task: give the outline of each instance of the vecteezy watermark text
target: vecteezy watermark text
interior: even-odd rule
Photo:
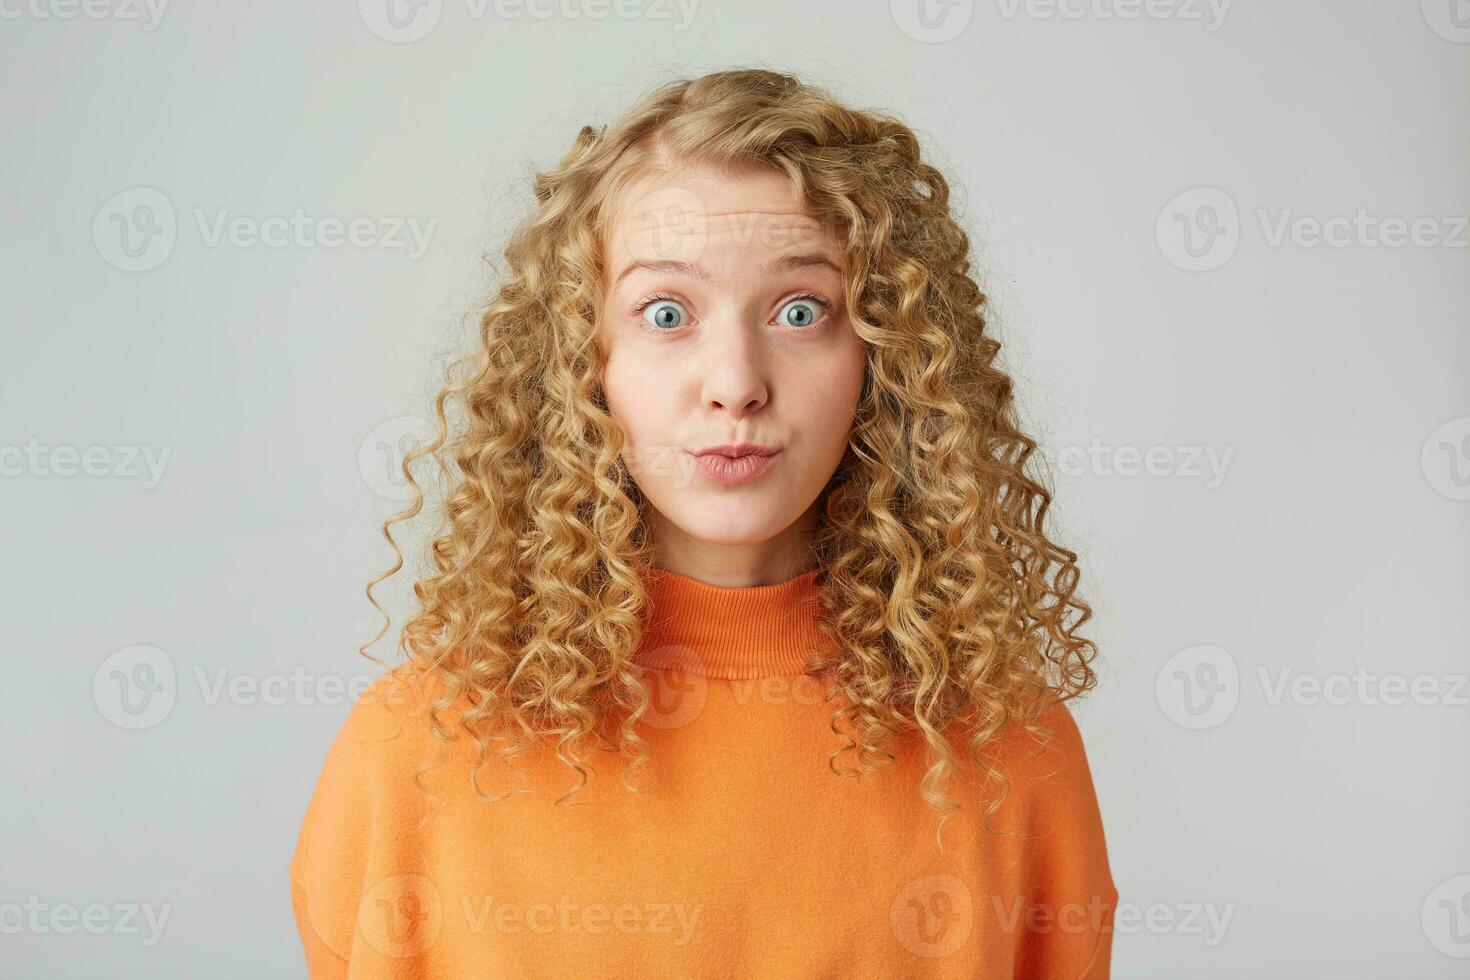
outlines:
[[[1470,707],[1470,674],[1421,672],[1416,674],[1375,670],[1364,664],[1325,673],[1304,672],[1290,665],[1269,666],[1257,664],[1255,674],[1264,704],[1271,707],[1286,705],[1305,707],[1331,706],[1398,707],[1410,705],[1422,707]],[[1211,644],[1201,644],[1178,651],[1162,665],[1156,677],[1156,700],[1166,717],[1181,727],[1196,730],[1215,728],[1231,717],[1240,702],[1245,684],[1236,658],[1225,648]]]
[[[511,901],[487,894],[444,893],[434,879],[420,873],[390,875],[372,884],[359,904],[357,923],[361,935],[374,950],[388,957],[407,959],[435,946],[447,917],[457,912],[463,917],[464,929],[477,936],[490,932],[512,935],[604,935],[611,932],[643,935],[681,948],[691,942],[704,907],[667,901],[606,903],[576,901],[568,894],[546,896],[544,901]]]
[[[184,677],[191,680],[199,702],[211,708],[223,704],[242,707],[335,706],[363,701],[381,674],[316,674],[299,665],[288,670],[255,674],[240,672],[228,665],[196,665]],[[149,644],[139,644],[116,651],[103,660],[93,675],[93,700],[101,716],[119,727],[131,730],[152,728],[166,719],[174,708],[181,686],[179,672],[168,652]],[[401,690],[385,687],[372,696],[385,704],[403,696]]]
[[[995,0],[995,5],[1002,20],[1026,19],[1040,21],[1134,21],[1138,20],[1192,22],[1203,23],[1205,32],[1216,32],[1222,27],[1233,0]],[[967,29],[974,17],[979,0],[889,0],[890,16],[901,31],[915,40],[926,43],[942,43],[956,38]]]
[[[1462,214],[1376,214],[1361,206],[1351,212],[1319,215],[1303,214],[1291,207],[1273,210],[1262,207],[1254,210],[1266,248],[1333,249],[1467,248],[1470,244],[1467,234],[1470,218]],[[1178,194],[1166,204],[1155,219],[1155,240],[1162,254],[1174,267],[1193,272],[1214,271],[1229,262],[1241,245],[1245,225],[1233,196],[1218,187],[1197,187]]]
[[[1063,447],[1055,453],[1056,468],[1066,476],[1135,477],[1177,478],[1202,480],[1206,489],[1215,489],[1223,483],[1235,451],[1236,446],[1182,445],[1155,445],[1143,447],[1129,445],[1109,446],[1095,436],[1085,447],[1076,445]]]
[[[165,446],[158,450],[151,446],[121,445],[112,446],[94,445],[79,448],[67,445],[45,446],[32,436],[24,445],[0,445],[0,477],[74,477],[136,479],[141,478],[143,489],[154,489],[161,481],[173,447]]]
[[[686,946],[693,936],[702,910],[701,905],[686,906],[681,903],[576,903],[563,894],[557,903],[545,902],[527,904],[497,901],[488,895],[475,896],[463,895],[460,899],[462,913],[471,932],[479,935],[493,928],[497,932],[511,934],[529,933],[602,934],[613,932],[670,936],[670,944],[677,947]]]
[[[608,20],[673,21],[675,31],[682,32],[692,25],[700,0],[463,0],[464,15],[474,21],[493,19],[505,21],[528,20],[595,21]],[[429,35],[439,24],[445,8],[444,0],[359,0],[359,17],[369,31],[380,39],[393,43],[412,43]]]
[[[265,248],[338,249],[343,247],[404,251],[411,262],[425,255],[437,224],[437,217],[388,214],[361,214],[355,215],[313,214],[298,206],[287,213],[260,215],[238,213],[226,207],[209,208],[197,207],[190,210],[200,243],[209,250],[227,246],[238,249]],[[179,236],[179,221],[172,201],[159,189],[141,186],[121,191],[103,203],[94,216],[92,232],[95,247],[103,259],[116,268],[128,272],[148,271],[163,264],[173,252]]]
[[[140,21],[144,32],[154,32],[161,21],[169,0],[0,0],[0,20],[19,20],[23,19],[69,21],[79,19],[127,22]]]
[[[152,948],[160,940],[173,906],[169,902],[156,907],[149,903],[122,902],[116,903],[93,902],[82,905],[68,902],[46,902],[36,895],[31,895],[23,902],[0,902],[0,934],[73,935],[80,931],[92,935],[141,936],[141,945]]]
[[[1022,16],[1038,20],[1096,20],[1100,21],[1167,20],[1202,23],[1205,32],[1214,32],[1222,27],[1233,0],[996,0],[1002,16],[1009,20]]]
[[[1234,902],[1223,905],[1196,902],[1174,903],[1157,902],[1142,906],[1129,902],[1121,902],[1113,906],[1102,896],[1094,896],[1090,901],[1055,904],[1026,902],[1016,896],[1004,902],[1000,896],[991,895],[991,903],[1001,930],[1009,935],[1024,931],[1030,933],[1088,933],[1111,932],[1129,935],[1144,931],[1157,935],[1203,936],[1204,947],[1214,947],[1223,941],[1235,908]]]

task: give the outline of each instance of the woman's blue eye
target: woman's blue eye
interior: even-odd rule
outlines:
[[[786,304],[778,316],[778,321],[785,325],[803,327],[813,324],[820,312],[820,305],[814,301],[805,299],[797,299]]]
[[[644,308],[643,314],[645,319],[657,328],[667,330],[680,326],[687,315],[682,306],[676,302],[668,300],[659,300]]]

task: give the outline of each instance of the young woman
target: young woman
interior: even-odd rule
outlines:
[[[1049,491],[1026,470],[1037,444],[1018,428],[1011,381],[1001,370],[944,177],[921,159],[914,134],[894,119],[849,108],[786,74],[741,69],[662,86],[611,129],[584,128],[561,166],[536,178],[537,211],[507,246],[508,274],[483,319],[479,348],[435,402],[441,438],[410,457],[443,451],[458,465],[428,578],[398,647],[405,657],[355,705],[327,757],[290,866],[295,914],[313,979],[406,977],[1101,978],[1108,977],[1115,892],[1084,747],[1066,703],[1095,685],[1075,556],[1044,533]]]

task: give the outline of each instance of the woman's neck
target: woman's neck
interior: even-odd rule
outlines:
[[[691,536],[657,513],[652,522],[657,556],[654,563],[658,568],[711,585],[724,588],[750,588],[786,582],[815,569],[819,565],[811,546],[812,533],[818,518],[817,503],[813,503],[799,518],[774,537],[752,544],[731,544],[707,541]]]

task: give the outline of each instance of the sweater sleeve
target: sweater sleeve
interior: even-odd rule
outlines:
[[[1044,745],[1022,753],[1012,777],[1018,793],[1024,780],[1028,807],[1027,887],[1022,897],[1017,975],[1093,980],[1109,980],[1114,913],[1119,897],[1111,875],[1100,809],[1080,732],[1067,705],[1057,702],[1043,714],[1040,722],[1055,733]]]
[[[365,877],[375,852],[374,823],[392,805],[394,758],[402,741],[403,724],[393,706],[402,700],[391,674],[380,678],[356,701],[327,753],[325,762],[306,810],[289,867],[292,905],[310,980],[338,980],[348,977]]]
[[[346,957],[332,948],[312,924],[305,888],[293,869],[291,880],[292,907],[303,948],[309,980],[346,980],[348,965]]]

